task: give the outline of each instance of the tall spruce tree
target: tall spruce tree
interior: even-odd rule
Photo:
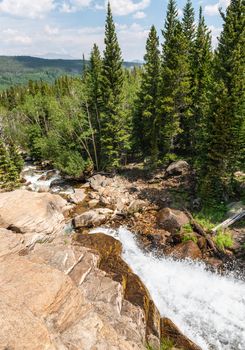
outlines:
[[[208,132],[207,127],[207,120],[209,116],[209,107],[210,93],[212,85],[212,60],[213,56],[212,52],[211,33],[207,26],[202,12],[202,8],[199,9],[199,18],[196,36],[194,44],[193,55],[193,63],[192,67],[193,73],[193,116],[191,128],[192,130],[192,152],[196,168],[199,169],[200,165],[205,158],[206,154],[205,145],[206,145]]]
[[[232,192],[232,183],[234,171],[238,168],[239,161],[243,152],[245,144],[244,133],[242,132],[244,123],[245,65],[245,4],[244,0],[232,0],[227,9],[226,15],[221,13],[224,21],[223,30],[220,37],[218,46],[215,57],[214,68],[214,76],[215,80],[211,105],[212,106],[208,123],[208,127],[209,135],[207,151],[207,158],[203,166],[203,171],[201,181],[201,192],[204,198],[220,200],[221,199],[227,199]]]
[[[159,124],[157,110],[157,102],[159,91],[160,54],[159,47],[159,37],[158,39],[156,28],[152,25],[146,45],[146,54],[144,58],[145,62],[140,90],[137,101],[137,105],[134,117],[134,135],[137,143],[140,147],[144,157],[150,157],[151,164],[155,166],[157,162],[158,158]]]
[[[102,100],[101,127],[101,161],[104,168],[114,168],[119,166],[121,159],[121,155],[123,151],[126,136],[125,133],[123,116],[120,110],[120,106],[122,98],[123,79],[122,56],[117,37],[110,4],[108,1],[107,15],[105,29],[105,46],[102,70],[102,86],[101,84]]]
[[[183,34],[183,41],[182,50],[183,60],[186,64],[185,65],[185,90],[186,98],[185,102],[186,104],[184,108],[185,110],[182,114],[180,120],[180,126],[182,131],[178,138],[178,143],[179,153],[184,156],[192,160],[193,152],[192,137],[193,115],[193,73],[195,65],[194,58],[194,45],[196,33],[195,14],[193,6],[191,0],[187,0],[186,4],[183,10],[182,28]]]
[[[163,32],[164,41],[163,46],[161,78],[160,88],[159,111],[162,121],[162,147],[164,155],[176,151],[185,153],[187,147],[184,142],[180,142],[180,133],[184,131],[185,133],[185,138],[188,142],[188,130],[184,130],[181,128],[187,124],[184,120],[191,117],[192,113],[190,108],[191,102],[190,91],[191,87],[190,70],[190,64],[187,53],[187,42],[184,35],[182,26],[178,19],[178,12],[175,0],[169,0],[165,25]]]
[[[6,188],[11,189],[15,187],[18,184],[19,180],[19,172],[13,161],[10,156],[9,151],[7,147],[4,143],[4,142],[0,140],[0,188]]]
[[[93,129],[95,134],[96,150],[98,161],[97,159],[98,164],[100,162],[101,146],[101,118],[102,96],[101,90],[102,76],[102,61],[100,53],[98,46],[95,43],[91,52],[90,61],[90,66],[88,74],[89,98],[89,112],[91,116],[91,121]]]
[[[184,35],[189,44],[188,48],[187,48],[190,53],[190,55],[193,48],[193,46],[196,32],[195,19],[195,14],[193,6],[191,0],[187,0],[186,4],[183,10],[183,15],[182,26]]]

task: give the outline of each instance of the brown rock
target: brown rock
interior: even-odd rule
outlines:
[[[99,268],[106,272],[113,280],[120,282],[123,287],[124,293],[124,298],[135,306],[139,306],[143,311],[147,326],[147,336],[152,336],[159,339],[160,333],[160,315],[151,298],[147,289],[141,281],[138,276],[134,274],[130,268],[121,258],[122,247],[121,243],[112,237],[100,234],[87,235],[89,236],[78,235],[76,239],[81,245],[97,251],[100,256]]]
[[[184,350],[202,350],[202,349],[181,333],[181,332],[172,321],[166,318],[162,318],[161,321],[161,338],[167,338],[171,339],[176,343],[174,344]]]
[[[187,173],[189,171],[190,167],[188,163],[185,161],[181,160],[179,161],[173,162],[167,169],[166,171],[168,175],[174,176],[183,175]]]
[[[31,192],[24,190],[16,190],[16,191],[4,193],[0,193],[0,208],[1,216],[4,222],[4,227],[10,227],[19,233],[41,233],[46,235],[60,233],[64,226],[65,222],[63,213],[65,210],[67,202],[59,196],[48,193],[42,193],[42,194]]]
[[[84,202],[86,198],[86,194],[85,189],[76,189],[75,188],[74,193],[73,193],[68,196],[68,200],[72,203],[78,205],[76,204],[80,204]]]
[[[175,233],[184,225],[189,223],[189,220],[185,213],[181,212],[181,211],[168,208],[165,208],[158,212],[157,217],[157,222],[158,226],[174,234]]]
[[[99,209],[90,210],[83,213],[74,218],[74,226],[77,228],[98,226],[104,223],[112,216],[113,212],[112,210],[105,208],[97,208]]]
[[[189,258],[194,260],[198,259],[202,259],[202,253],[200,249],[196,243],[191,240],[177,245],[169,250],[168,253],[178,259],[184,259]]]
[[[57,242],[47,245],[37,244],[32,252],[25,256],[19,256],[12,253],[0,258],[0,349],[31,350],[39,350],[48,349],[53,350],[62,349],[66,350],[70,349],[85,350],[99,349],[126,350],[144,350],[145,325],[140,308],[128,303],[123,306],[123,290],[122,286],[105,275],[105,273],[97,269],[98,256],[90,252],[86,248],[63,245],[61,237]]]

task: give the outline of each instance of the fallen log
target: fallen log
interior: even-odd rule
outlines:
[[[213,241],[209,236],[209,235],[199,223],[194,219],[192,215],[189,211],[185,209],[185,212],[189,219],[190,219],[190,223],[194,231],[205,238],[210,248],[216,253],[218,252],[218,249]]]
[[[218,225],[213,229],[212,230],[212,231],[215,235],[217,231],[221,228],[227,228],[232,225],[236,222],[242,219],[245,215],[245,210],[242,211],[229,218],[220,224]]]

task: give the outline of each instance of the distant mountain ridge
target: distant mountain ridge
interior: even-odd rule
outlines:
[[[65,75],[73,75],[75,76],[81,74],[83,68],[83,64],[82,60],[70,59],[48,59],[29,56],[0,56],[0,89],[5,89],[13,85],[20,85],[28,83],[29,80],[39,80],[41,79],[48,82],[52,82],[60,76]],[[136,66],[140,66],[140,63],[136,62],[125,62],[123,66],[130,68]]]

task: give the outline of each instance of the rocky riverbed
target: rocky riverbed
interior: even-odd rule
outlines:
[[[172,339],[175,349],[209,349],[205,347],[210,341],[210,349],[220,350],[227,349],[243,349],[243,334],[245,330],[241,328],[241,342],[227,343],[222,329],[215,331],[208,338],[204,318],[200,330],[195,321],[195,316],[190,324],[178,316],[181,312],[181,303],[174,305],[170,300],[166,289],[162,289],[163,294],[161,304],[155,294],[159,286],[155,282],[149,283],[147,275],[126,257],[124,239],[127,235],[126,230],[119,242],[117,233],[123,225],[136,234],[134,251],[138,251],[137,256],[158,256],[158,258],[169,256],[175,261],[188,258],[196,261],[195,276],[200,260],[217,270],[223,267],[222,257],[211,249],[206,238],[196,232],[196,239],[182,242],[183,227],[190,224],[190,216],[175,206],[178,198],[169,196],[168,187],[177,190],[180,182],[185,189],[190,187],[189,165],[184,162],[171,166],[165,174],[159,174],[153,178],[123,175],[112,176],[97,174],[81,184],[62,178],[58,172],[49,169],[44,171],[30,165],[23,170],[23,188],[12,192],[0,193],[0,267],[1,281],[5,281],[0,286],[1,301],[0,332],[0,348],[7,349],[115,349],[145,349],[148,342],[158,349],[161,337]],[[233,333],[238,331],[244,300],[236,300],[241,309],[237,320],[233,320]],[[114,229],[115,234],[111,236],[101,226]],[[162,260],[162,273],[167,276],[166,264]],[[245,287],[236,287],[236,280],[230,284],[232,289]],[[204,298],[203,305],[208,308],[208,299]],[[226,303],[230,303],[230,294],[226,294]],[[97,234],[90,235],[92,228],[96,228]],[[171,317],[179,327],[165,317]],[[192,340],[182,334],[182,329]],[[216,346],[214,341],[216,334],[218,339]],[[173,273],[172,277],[178,280],[178,276]],[[187,297],[186,301],[191,303],[191,297]],[[166,280],[159,277],[166,286]],[[203,264],[200,270],[206,269]],[[209,278],[203,274],[204,280]],[[193,288],[191,282],[189,291]],[[211,309],[215,311],[215,305]]]

